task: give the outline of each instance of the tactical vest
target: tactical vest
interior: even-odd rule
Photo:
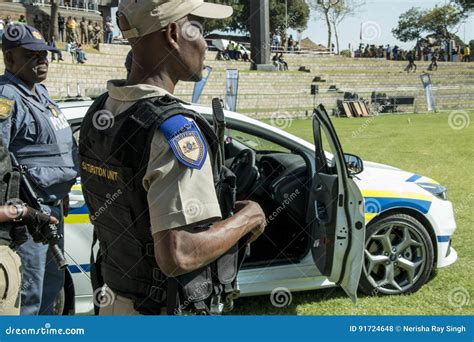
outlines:
[[[20,176],[18,172],[13,172],[8,151],[0,142],[0,206],[6,205],[10,200],[18,200],[20,196],[19,192],[20,190]],[[0,245],[10,245],[12,241],[12,230],[14,226],[14,222],[8,222],[4,223],[0,223]]]
[[[167,96],[139,101],[126,111],[110,119],[112,124],[105,124],[105,129],[99,127],[95,121],[109,94],[104,94],[94,102],[82,123],[80,149],[79,147],[82,188],[96,235],[100,243],[100,251],[94,265],[98,280],[95,287],[103,285],[101,279],[116,293],[133,300],[135,309],[142,314],[160,314],[161,308],[167,307],[168,314],[219,314],[225,306],[229,310],[238,291],[236,279],[243,257],[238,244],[216,261],[203,268],[176,278],[168,279],[160,270],[156,262],[146,192],[142,184],[148,164],[151,144],[154,133],[164,121],[175,115],[181,114],[194,120],[205,137],[213,160],[214,181],[223,217],[229,216],[235,204],[235,176],[216,164],[219,148],[218,139],[212,128],[202,116],[181,106],[178,101]]]

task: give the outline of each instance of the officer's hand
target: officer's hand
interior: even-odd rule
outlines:
[[[46,243],[52,233],[49,227],[49,224],[56,224],[60,222],[57,219],[42,212],[37,210],[30,207],[26,207],[25,212],[23,216],[21,221],[28,227],[28,230],[33,238],[34,242],[41,243]]]
[[[249,238],[249,243],[254,241],[263,233],[267,223],[265,214],[263,210],[259,204],[255,202],[251,201],[237,201],[235,207],[236,213],[241,213],[249,217],[250,221]]]

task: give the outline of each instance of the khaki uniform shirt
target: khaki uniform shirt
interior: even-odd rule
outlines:
[[[148,193],[147,197],[151,222],[151,234],[158,232],[211,220],[217,220],[221,218],[221,213],[214,185],[211,161],[208,153],[202,170],[192,169],[184,165],[176,158],[163,134],[158,129],[153,137],[147,171],[142,183]],[[104,107],[116,116],[128,109],[138,100],[166,95],[173,96],[164,89],[150,85],[144,85],[124,86],[124,81],[117,80],[108,82],[109,97]]]

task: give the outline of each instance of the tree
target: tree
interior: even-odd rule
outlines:
[[[51,12],[49,30],[49,37],[52,42],[52,37],[55,37],[55,40],[58,40],[59,36],[58,27],[58,22],[57,18],[59,9],[59,5],[58,0],[52,0],[50,1],[51,5]]]
[[[251,17],[249,1],[255,0],[210,0],[209,2],[224,4],[232,6],[234,10],[232,17],[224,20],[211,20],[207,21],[205,27],[207,33],[216,30],[228,32],[231,31],[239,31],[243,33],[248,33],[250,26],[249,20]],[[297,29],[306,29],[310,14],[310,9],[305,0],[288,0],[288,28]],[[270,0],[270,29],[272,32],[279,31],[284,32],[286,27],[285,5],[285,1],[279,0]]]
[[[333,28],[335,36],[336,42],[337,53],[339,54],[340,50],[339,37],[338,32],[338,28],[339,24],[343,22],[346,18],[356,14],[359,9],[364,5],[364,1],[360,0],[340,0],[329,12],[329,20]]]
[[[470,0],[454,0],[455,3],[462,7],[463,11],[466,13],[474,10],[474,1]]]
[[[310,4],[314,11],[316,11],[326,22],[328,32],[328,36],[327,47],[331,52],[332,46],[332,27],[330,17],[330,13],[334,7],[338,5],[339,1],[337,0],[310,0]]]
[[[436,37],[449,39],[452,35],[452,33],[456,33],[456,31],[450,32],[455,28],[465,19],[465,15],[461,8],[450,4],[440,7],[436,7],[426,12],[424,16],[420,19],[420,24],[424,29],[427,32],[433,33]]]
[[[424,10],[415,7],[402,14],[399,19],[398,26],[391,31],[395,37],[404,42],[412,41],[420,39],[424,35],[430,34],[436,38],[443,39],[451,39],[456,33],[455,29],[466,17],[466,15],[462,8],[455,4],[451,3],[443,6],[436,6],[432,9]]]
[[[419,8],[413,7],[406,12],[401,14],[398,22],[398,26],[392,30],[392,32],[396,38],[403,42],[413,41],[421,38],[424,29],[421,24],[421,20],[425,14],[426,11]]]

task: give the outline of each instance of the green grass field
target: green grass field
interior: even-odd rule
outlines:
[[[415,294],[403,296],[372,297],[360,295],[358,303],[354,305],[345,295],[343,291],[338,288],[304,292],[292,293],[292,303],[286,308],[276,308],[272,306],[269,296],[263,296],[239,299],[236,303],[236,309],[232,314],[245,315],[470,315],[474,314],[474,245],[473,241],[474,171],[474,112],[455,111],[445,113],[380,116],[366,119],[333,119],[345,152],[357,154],[364,160],[378,162],[390,165],[435,179],[448,188],[448,195],[455,208],[458,228],[453,239],[453,246],[458,252],[458,261],[449,267],[438,270],[436,276]],[[288,131],[307,140],[313,141],[311,120],[295,120],[288,124]],[[470,298],[464,305],[458,305],[466,292]]]

